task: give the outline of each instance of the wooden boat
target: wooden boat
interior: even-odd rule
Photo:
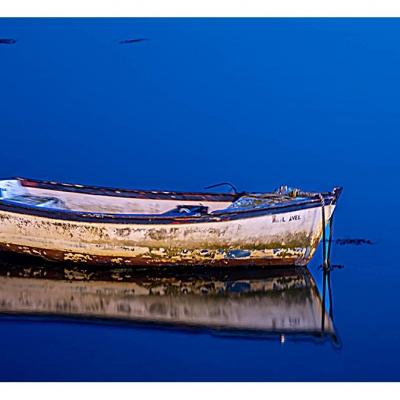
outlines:
[[[282,187],[278,191],[269,193],[193,193],[116,189],[59,183],[21,178],[0,180],[0,249],[39,256],[50,260],[82,262],[92,264],[111,264],[143,266],[186,265],[227,266],[240,265],[306,265],[312,257],[318,245],[325,225],[333,214],[341,188],[325,193],[307,193]]]
[[[195,274],[183,273],[178,277],[167,267],[162,271],[140,272],[129,269],[102,269],[84,268],[80,266],[47,268],[47,266],[4,264],[0,261],[0,314],[77,318],[85,320],[102,320],[128,322],[146,326],[199,329],[219,333],[249,334],[258,336],[293,335],[305,337],[330,338],[335,342],[336,338],[334,324],[326,311],[313,278],[305,267],[254,270],[237,269],[228,275],[220,269]]]

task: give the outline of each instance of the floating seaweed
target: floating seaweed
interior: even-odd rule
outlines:
[[[132,44],[141,42],[150,40],[146,38],[136,38],[134,39],[127,39],[119,41],[119,44]]]
[[[338,238],[340,239],[336,239],[335,242],[338,245],[354,245],[358,246],[363,245],[372,245],[375,243],[374,242],[368,239],[358,238]]]
[[[17,41],[16,39],[10,38],[0,38],[0,44],[11,45],[16,43]]]

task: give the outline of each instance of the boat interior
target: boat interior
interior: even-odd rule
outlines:
[[[305,199],[305,197],[281,192],[255,194],[257,193],[239,193],[235,194],[223,193],[194,193],[114,189],[31,180],[19,178],[0,180],[0,201],[15,205],[51,209],[110,214],[160,215],[171,216],[196,216],[224,212],[234,212],[240,209],[245,210],[281,204],[295,203]]]

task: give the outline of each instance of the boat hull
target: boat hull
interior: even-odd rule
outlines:
[[[76,221],[24,214],[0,210],[0,248],[4,250],[38,256],[55,261],[85,263],[99,265],[164,266],[174,265],[231,266],[269,266],[306,265],[312,257],[322,236],[322,209],[320,204],[309,208],[276,212],[244,218],[195,223],[159,224],[119,223],[95,221]],[[325,206],[326,223],[328,222],[335,208],[334,204]]]

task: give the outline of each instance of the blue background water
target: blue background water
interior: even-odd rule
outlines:
[[[345,186],[335,219],[335,237],[359,237],[374,240],[374,246],[334,246],[333,261],[346,267],[333,273],[336,325],[344,346],[339,350],[328,344],[268,341],[217,338],[209,335],[97,325],[34,322],[0,319],[0,380],[400,380],[400,322],[398,242],[399,220],[397,211],[400,132],[400,19],[81,19],[0,19],[0,37],[17,38],[16,45],[0,45],[0,97],[1,175],[30,177],[111,186],[189,190],[201,190],[205,185],[228,180],[241,189],[267,191],[285,183],[308,190],[329,190],[335,185]],[[319,253],[309,266],[317,280],[321,280]],[[130,45],[118,45],[119,40],[141,37],[149,40]]]

